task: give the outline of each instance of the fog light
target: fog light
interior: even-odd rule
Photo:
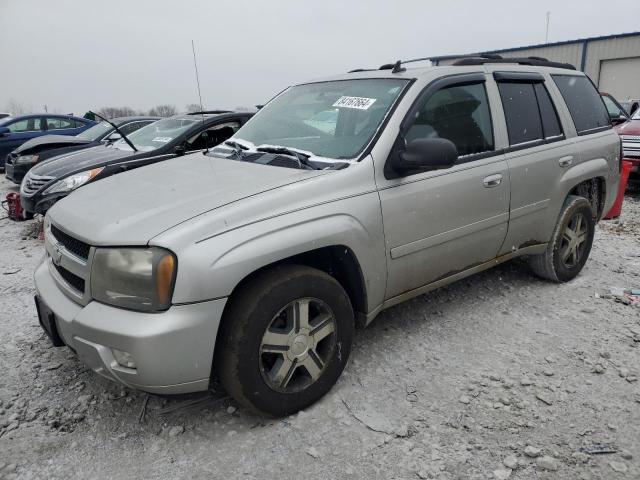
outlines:
[[[134,369],[136,368],[136,365],[131,354],[127,352],[118,350],[116,349],[112,349],[113,356],[118,364],[124,367]]]

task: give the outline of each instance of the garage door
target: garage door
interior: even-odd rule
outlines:
[[[640,97],[640,57],[629,58],[610,60],[605,60],[601,61],[599,81],[599,89],[604,92],[610,93],[620,101],[632,98],[636,99]]]

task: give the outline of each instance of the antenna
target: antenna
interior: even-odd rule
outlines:
[[[548,43],[549,27],[551,13],[552,12],[548,11],[546,13],[546,25],[545,40],[545,44]]]
[[[200,85],[199,78],[197,63],[196,56],[195,47],[193,39],[192,40],[192,48],[193,56],[197,86],[198,93],[200,106],[200,110],[202,115],[202,121],[204,125],[204,113],[203,115],[204,110],[202,102]]]
[[[197,86],[198,93],[200,105],[201,116],[203,127],[205,123],[204,118],[204,110],[202,102],[201,92],[199,78],[196,56],[195,47],[193,39],[191,39],[193,56]],[[206,147],[205,154],[208,150],[208,135],[205,129],[202,134]]]

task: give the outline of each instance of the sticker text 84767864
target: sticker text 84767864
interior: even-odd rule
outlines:
[[[366,110],[377,100],[372,98],[359,97],[347,96],[342,96],[332,105],[333,107],[344,108],[350,108],[364,110]]]

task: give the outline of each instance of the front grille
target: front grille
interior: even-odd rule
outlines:
[[[81,278],[74,274],[64,268],[54,264],[57,271],[64,280],[71,286],[80,293],[84,293],[85,287],[85,281]]]
[[[21,187],[21,192],[27,196],[31,196],[38,192],[40,189],[50,182],[55,179],[55,177],[47,176],[41,176],[35,175],[29,172],[22,182]]]
[[[54,225],[51,225],[51,232],[58,242],[62,244],[66,249],[82,259],[87,260],[89,255],[90,245],[87,244],[73,237],[62,231]]]

